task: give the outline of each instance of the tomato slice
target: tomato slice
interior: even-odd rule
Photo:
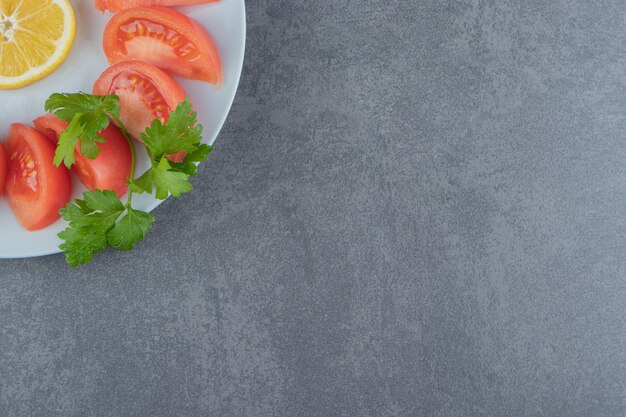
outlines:
[[[108,11],[114,12],[139,6],[180,6],[197,4],[214,2],[219,0],[95,0],[96,8],[101,11],[110,10]]]
[[[185,99],[186,95],[180,85],[164,72],[153,65],[143,61],[125,61],[114,65],[105,71],[95,83],[93,89],[94,95],[103,95],[114,94],[120,97],[120,118],[131,136],[141,141],[141,133],[152,124],[154,119],[158,119],[165,123],[169,117],[169,113],[174,110],[179,103]],[[169,158],[174,161],[180,161],[185,154],[177,154]]]
[[[0,197],[3,195],[5,186],[7,170],[7,159],[6,152],[3,145],[0,142]]]
[[[149,62],[162,69],[184,78],[205,81],[209,83],[221,85],[222,81],[221,61],[218,50],[211,37],[202,26],[178,11],[165,7],[152,6],[154,7],[138,7],[122,11],[113,17],[105,28],[103,39],[104,51],[110,63],[133,59]]]
[[[8,140],[6,146],[9,159],[8,175],[6,185],[7,196],[11,207],[19,223],[29,231],[39,230],[53,223],[60,217],[59,210],[68,204],[71,196],[71,181],[69,171],[64,167],[55,167],[53,163],[54,153],[54,145],[45,137],[35,130],[22,124],[14,124],[10,127]]]
[[[96,159],[92,160],[82,155],[78,145],[75,154],[76,161],[73,168],[82,183],[90,190],[113,190],[119,198],[126,193],[128,188],[127,181],[130,175],[132,160],[130,146],[118,128],[112,124],[98,134],[106,141],[98,144],[101,150]],[[43,134],[56,144],[61,133],[67,129],[68,123],[59,119],[53,114],[47,114],[34,120],[33,123],[36,130]]]

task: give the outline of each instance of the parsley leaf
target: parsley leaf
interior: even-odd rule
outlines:
[[[156,199],[165,199],[170,195],[177,197],[192,190],[193,186],[189,181],[189,177],[197,173],[196,163],[206,160],[208,154],[213,149],[209,146],[201,143],[202,136],[202,126],[197,124],[197,117],[188,98],[179,104],[169,116],[168,122],[164,124],[159,120],[154,120],[152,124],[142,135],[142,139],[151,157],[152,167],[136,180],[131,181],[131,190],[138,193],[151,193],[154,189]],[[179,163],[170,162],[167,156],[181,152],[186,153],[184,160]]]
[[[65,252],[66,260],[70,265],[75,266],[91,261],[94,254],[107,248],[107,234],[124,211],[124,206],[113,191],[105,191],[96,190],[85,192],[82,200],[78,199],[73,203],[69,203],[65,208],[60,210],[61,215],[70,225],[58,235],[65,242],[59,247]]]
[[[88,192],[84,193],[82,202],[85,204],[82,208],[89,207],[96,208],[103,211],[107,212],[118,211],[123,209],[123,205],[117,197],[114,192],[110,191],[106,191],[94,190],[96,191]]]
[[[74,267],[86,263],[91,262],[93,258],[93,254],[100,252],[106,249],[107,245],[107,240],[106,235],[87,228],[69,227],[57,235],[64,241],[59,247],[64,253],[67,263]]]
[[[184,101],[179,103],[175,111],[170,113],[167,123],[163,124],[159,119],[155,119],[145,132],[141,134],[142,140],[150,152],[153,161],[157,162],[165,155],[181,152],[190,153],[196,151],[202,137],[202,126],[197,124],[197,115],[193,110],[192,105],[187,97]]]
[[[60,247],[65,253],[67,262],[74,267],[91,261],[94,254],[103,251],[109,245],[118,250],[129,251],[140,241],[143,241],[155,220],[154,216],[148,213],[126,207],[112,191],[106,191],[95,190],[83,193],[83,200],[79,199],[60,210],[62,216],[70,225],[58,235],[64,241]]]
[[[46,101],[45,110],[53,113],[61,119],[69,122],[68,129],[60,135],[54,161],[55,165],[59,166],[63,162],[69,169],[75,161],[74,153],[77,145],[80,141],[80,152],[89,159],[95,159],[100,151],[96,143],[101,143],[105,140],[98,136],[99,132],[108,127],[110,123],[109,117],[118,118],[120,113],[119,97],[114,95],[96,96],[83,93],[73,94],[54,94]]]
[[[204,144],[200,144],[194,152],[187,154],[182,162],[178,163],[174,162],[170,162],[172,169],[176,171],[182,172],[190,176],[196,175],[198,171],[197,167],[197,163],[203,162],[208,159],[208,155],[212,152],[213,148],[211,146]]]
[[[193,187],[189,180],[189,175],[173,170],[168,159],[163,156],[158,165],[154,166],[137,179],[131,183],[131,190],[138,193],[152,193],[154,188],[156,189],[155,196],[157,199],[164,200],[170,195],[177,197],[184,193],[191,191]]]
[[[118,117],[120,112],[119,97],[114,95],[100,96],[96,96],[80,92],[81,93],[66,94],[56,93],[51,95],[45,104],[45,111],[53,113],[61,119],[70,122],[76,114],[87,114],[92,113],[92,116],[87,118],[88,120],[93,118],[97,119],[103,114],[109,114]]]
[[[152,168],[149,168],[144,174],[137,178],[133,180],[129,180],[129,188],[131,192],[140,194],[147,193],[151,194],[153,191],[154,185],[154,172]]]
[[[54,165],[58,167],[63,163],[69,169],[75,162],[75,152],[79,139],[82,130],[78,123],[73,120],[65,131],[60,134],[58,143],[55,152],[54,161]]]
[[[155,217],[149,213],[133,209],[129,209],[125,216],[121,219],[107,235],[108,244],[115,249],[123,251],[131,251],[139,241],[143,241],[146,235],[155,221]]]
[[[169,162],[166,158],[162,158],[159,164],[155,167],[153,167],[153,179],[156,189],[155,197],[162,200],[167,198],[170,193],[173,197],[178,197],[182,194],[191,191],[193,187],[189,181],[189,175],[171,170]]]

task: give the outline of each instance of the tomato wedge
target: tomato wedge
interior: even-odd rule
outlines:
[[[139,6],[180,6],[215,2],[219,0],[96,0],[95,3],[97,10],[104,11],[108,10],[112,12],[117,12],[122,10]]]
[[[94,95],[103,95],[114,94],[120,97],[120,118],[131,136],[141,141],[141,133],[152,124],[154,119],[158,119],[165,123],[169,115],[186,96],[184,90],[167,74],[153,65],[142,61],[125,61],[114,65],[105,71],[95,83],[93,89]],[[179,162],[185,154],[178,154],[170,157],[171,160]]]
[[[162,69],[184,78],[205,81],[212,84],[222,85],[221,61],[217,47],[205,29],[189,17],[173,9],[156,6],[151,7],[147,6],[124,10],[113,17],[105,28],[103,39],[104,52],[111,64],[131,59],[149,62]]]
[[[14,124],[10,127],[8,140],[6,146],[9,158],[8,174],[6,186],[7,196],[11,207],[19,223],[29,231],[39,230],[53,223],[60,217],[59,210],[69,202],[71,195],[71,181],[69,171],[64,167],[55,167],[53,161],[55,148],[53,144],[39,132],[22,124]]]
[[[92,160],[82,155],[80,151],[80,145],[76,147],[74,170],[83,184],[90,190],[113,190],[119,198],[126,193],[128,188],[127,181],[130,175],[132,160],[130,146],[118,128],[112,124],[98,134],[106,141],[98,144],[101,150],[96,159]],[[34,128],[56,144],[61,133],[67,129],[68,123],[59,119],[53,114],[47,114],[33,120]]]
[[[3,145],[1,143],[0,146],[0,197],[3,195],[5,186],[7,170],[7,159],[6,152]]]

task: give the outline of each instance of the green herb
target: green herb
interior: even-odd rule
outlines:
[[[150,229],[155,220],[154,215],[127,207],[118,198],[113,191],[105,191],[95,190],[84,192],[82,200],[78,199],[72,204],[61,210],[62,217],[69,222],[69,226],[58,235],[65,242],[59,247],[64,251],[68,263],[73,266],[90,262],[94,253],[102,251],[109,246],[119,250],[130,251],[136,243],[143,240]]]
[[[197,173],[196,163],[205,161],[212,148],[201,143],[202,131],[202,126],[197,124],[197,117],[188,98],[178,105],[176,110],[170,114],[167,124],[163,124],[156,118],[141,136],[150,157],[152,167],[141,176],[131,182],[131,191],[138,193],[152,193],[155,189],[155,198],[160,199],[165,199],[170,195],[177,197],[193,189],[188,177]],[[187,153],[183,161],[179,163],[170,162],[166,155],[176,154],[180,152]]]
[[[85,147],[92,152],[102,140],[96,133],[108,126],[109,118],[116,122],[131,147],[132,161],[128,198],[124,204],[112,191],[93,190],[85,192],[82,199],[77,199],[59,212],[70,225],[58,235],[64,242],[59,246],[65,253],[67,262],[74,267],[91,261],[94,254],[102,251],[109,247],[123,251],[132,250],[138,242],[143,241],[155,220],[152,214],[132,208],[132,193],[149,193],[162,200],[171,195],[177,197],[192,190],[189,178],[197,173],[197,163],[205,161],[212,148],[201,143],[202,126],[197,123],[197,117],[188,98],[180,103],[170,115],[167,124],[157,120],[141,135],[151,161],[151,168],[135,179],[135,151],[133,141],[119,117],[119,98],[112,96],[99,97],[80,93],[76,94],[53,94],[46,103],[46,110],[54,112],[59,118],[69,121],[68,129],[62,134],[57,147],[55,159],[57,166],[63,163],[69,167],[75,162],[74,157],[75,148],[80,140],[82,154]],[[181,152],[187,153],[182,162],[173,163],[166,156]]]
[[[55,154],[54,163],[58,168],[63,162],[68,169],[74,164],[76,147],[80,142],[80,152],[89,159],[95,159],[99,153],[101,149],[96,145],[105,141],[97,134],[110,124],[109,116],[118,120],[120,111],[119,97],[114,95],[104,96],[95,96],[84,93],[76,93],[74,94],[52,94],[45,104],[45,110],[53,113],[59,118],[69,123],[68,129],[60,135],[58,144]]]

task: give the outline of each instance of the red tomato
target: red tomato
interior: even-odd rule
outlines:
[[[7,168],[7,161],[6,152],[3,145],[1,143],[0,145],[0,196],[2,196],[4,191],[6,178]]]
[[[175,109],[178,104],[185,99],[186,95],[183,89],[167,74],[153,65],[142,61],[125,61],[114,65],[105,71],[95,83],[93,89],[94,95],[103,95],[114,94],[120,97],[120,119],[127,129],[130,135],[139,140],[143,131],[152,124],[154,119],[158,119],[165,123],[169,117],[169,113]],[[174,161],[180,161],[184,154],[177,154],[169,158]]]
[[[76,163],[72,166],[82,183],[90,190],[113,190],[119,198],[128,191],[127,180],[130,175],[132,160],[130,146],[118,128],[111,124],[110,126],[98,134],[106,141],[98,144],[101,150],[96,159],[92,160],[82,155],[79,144],[75,153]],[[33,121],[35,129],[46,136],[56,144],[61,133],[67,129],[68,123],[59,119],[53,114],[48,114],[38,118]]]
[[[103,37],[104,52],[111,64],[131,59],[135,59],[149,62],[164,70],[188,79],[194,79],[220,85],[222,81],[221,61],[218,50],[209,34],[196,22],[178,11],[165,7],[137,7],[120,12],[112,18],[106,27]]]
[[[102,11],[108,10],[112,12],[117,12],[121,10],[139,6],[180,6],[214,2],[219,0],[95,0],[96,8]]]
[[[14,124],[10,127],[8,140],[6,146],[9,158],[9,163],[6,187],[7,196],[11,207],[19,223],[29,231],[39,230],[53,223],[60,217],[59,210],[67,205],[71,196],[71,181],[69,171],[64,167],[55,167],[53,163],[55,149],[53,144],[45,137],[34,129],[21,124]]]

